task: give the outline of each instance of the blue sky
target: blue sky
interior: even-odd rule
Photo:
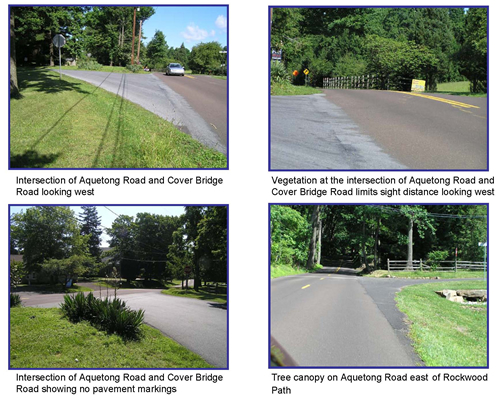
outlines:
[[[101,226],[109,228],[112,226],[113,221],[117,218],[116,214],[121,215],[135,216],[139,213],[144,212],[154,214],[174,216],[181,216],[184,212],[184,206],[119,206],[97,206],[97,211],[101,218]],[[10,214],[18,213],[31,207],[29,206],[10,206]],[[104,233],[101,236],[101,247],[107,247],[109,236]],[[81,206],[69,206],[74,211],[76,218],[82,211]]]
[[[190,50],[194,45],[204,42],[218,41],[222,46],[227,46],[227,7],[223,6],[156,6],[154,15],[143,23],[143,33],[146,38],[143,42],[148,43],[153,36],[156,30],[162,31],[165,35],[169,47],[180,47],[182,42]]]

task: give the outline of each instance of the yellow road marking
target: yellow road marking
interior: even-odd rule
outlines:
[[[304,289],[309,287],[310,285],[309,284],[307,285],[302,287],[301,289]]]
[[[464,103],[448,99],[433,96],[416,93],[406,92],[397,91],[393,91],[393,92],[425,98],[437,101],[446,103],[452,105],[465,108],[474,108],[479,109],[480,107],[469,104]]]
[[[319,280],[324,280],[325,278],[324,277]]]
[[[185,77],[192,79],[197,79],[194,77],[189,75],[185,75]]]
[[[331,276],[331,274],[328,274],[328,276]]]
[[[341,269],[340,268],[339,266],[335,272],[337,272]]]

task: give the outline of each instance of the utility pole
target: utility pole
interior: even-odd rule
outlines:
[[[140,23],[139,36],[138,42],[137,59],[137,64],[140,64],[140,51],[141,45],[142,27],[142,23],[143,21],[144,20],[140,19]]]
[[[134,65],[134,61],[135,45],[135,34],[136,16],[136,10],[138,9],[140,12],[140,8],[136,8],[134,7],[133,27],[133,29],[132,45],[131,60],[131,65]]]

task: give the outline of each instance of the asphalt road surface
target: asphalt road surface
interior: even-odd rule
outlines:
[[[227,125],[228,121],[227,116],[228,105],[227,98],[227,80],[219,79],[203,75],[185,75],[184,77],[176,76],[168,76],[162,73],[154,73],[160,80],[185,99],[192,107],[212,128],[217,134],[221,143],[227,147]]]
[[[414,169],[487,169],[487,99],[470,97],[446,95],[417,95],[409,93],[369,90],[324,90],[324,95],[300,96],[271,96],[271,169]]]
[[[191,99],[197,96],[202,99],[211,96],[217,100],[212,100],[213,104],[202,105],[203,100],[197,101],[195,106],[191,105],[190,101],[167,84],[164,80],[153,74],[128,74],[93,71],[63,70],[63,74],[88,82],[99,87],[124,98],[173,123],[179,129],[205,145],[227,155],[227,126],[217,127],[210,116],[213,110],[217,110],[215,121],[219,122],[219,114],[227,113],[227,98],[221,99],[220,89],[215,84],[213,92],[211,86],[207,85],[192,88],[189,95]],[[177,77],[190,82],[195,81],[184,77]],[[217,108],[222,106],[222,111]]]
[[[206,361],[218,368],[227,368],[227,310],[217,303],[188,298],[165,295],[158,289],[123,289],[118,291],[118,297],[126,301],[128,306],[134,309],[143,309],[145,313],[145,323],[159,330],[164,334],[200,356]],[[63,294],[41,294],[30,292],[19,292],[24,306],[49,308],[58,306],[63,300]],[[102,289],[102,295],[106,297],[106,290]],[[94,291],[94,296],[99,296],[99,291]],[[113,291],[109,289],[109,296],[113,295]]]
[[[341,268],[324,268],[319,273],[298,275],[274,279],[271,282],[271,334],[278,342],[294,359],[299,366],[310,367],[394,367],[422,365],[422,362],[412,349],[411,342],[407,336],[407,329],[404,321],[405,315],[398,310],[394,298],[396,293],[404,286],[430,282],[426,280],[364,278],[355,276],[353,270]]]

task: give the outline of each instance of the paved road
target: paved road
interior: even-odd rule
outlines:
[[[324,90],[324,96],[305,96],[271,97],[271,167],[275,169],[487,169],[487,99],[446,95],[430,95],[418,96],[408,93],[359,90]],[[371,149],[359,144],[370,143]]]
[[[118,291],[118,296],[125,301],[132,309],[145,309],[145,322],[200,356],[209,363],[219,368],[227,368],[227,310],[220,307],[220,304],[194,299],[163,295],[159,289],[123,289]],[[49,308],[58,306],[63,300],[63,294],[39,294],[31,292],[19,292],[24,306]],[[102,295],[106,296],[106,290],[102,289]],[[94,295],[99,296],[99,291],[94,291]],[[111,289],[108,294],[113,295]]]
[[[162,73],[154,73],[160,80],[184,98],[202,117],[212,128],[217,134],[221,143],[227,147],[227,121],[228,102],[227,99],[227,80],[217,79],[209,76],[199,75],[187,75],[183,77],[177,76],[168,76]]]
[[[405,315],[396,308],[395,293],[405,286],[413,284],[429,283],[429,280],[387,279],[367,278],[357,277],[352,270],[341,268],[325,268],[317,273],[279,278],[271,280],[271,334],[295,360],[299,366],[319,367],[390,366],[420,366],[422,362],[412,349],[411,342],[406,335]]]
[[[202,115],[196,110],[202,107],[197,101],[196,108],[190,104],[189,100],[167,85],[165,81],[152,74],[127,74],[90,71],[62,70],[63,74],[88,82],[133,102],[163,118],[171,122],[181,130],[207,146],[227,154],[227,132],[221,135],[219,131],[213,128],[210,121],[206,120],[210,112],[211,106],[206,109]],[[215,90],[214,98],[219,96],[219,91]],[[223,103],[223,99],[217,102],[217,106]],[[222,111],[227,111],[227,105]]]

